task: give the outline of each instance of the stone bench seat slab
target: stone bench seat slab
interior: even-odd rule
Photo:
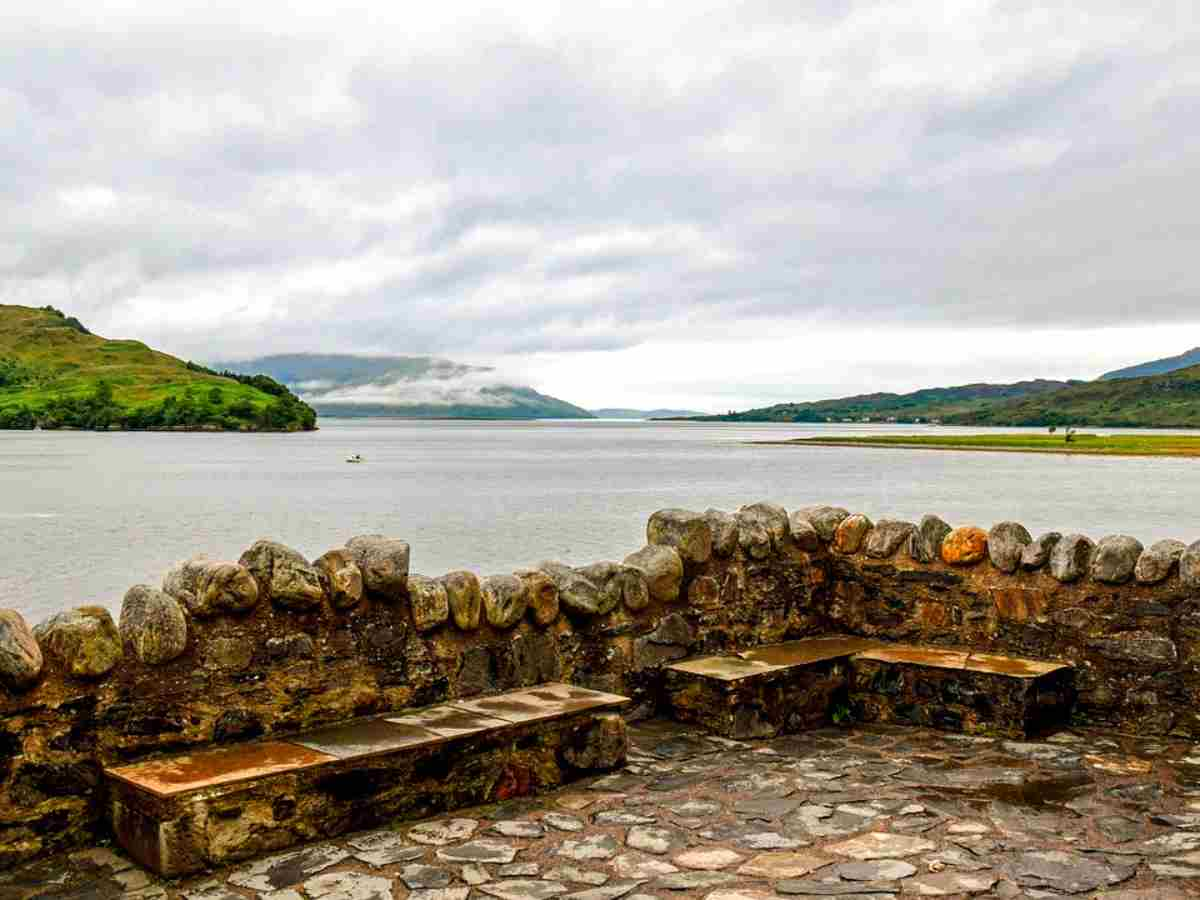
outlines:
[[[453,705],[457,710],[502,720],[511,724],[523,724],[557,718],[578,713],[622,706],[630,701],[626,697],[589,690],[571,685],[553,683],[533,688],[475,700],[458,702]]]
[[[334,757],[294,743],[270,741],[201,752],[106,769],[107,776],[159,797],[166,797],[309,768],[333,761]]]
[[[296,744],[341,760],[360,758],[443,742],[445,738],[425,728],[381,718],[356,721],[308,733],[291,739]]]
[[[967,671],[1019,678],[1035,678],[1070,667],[1067,663],[1035,660],[992,654],[984,654],[965,651],[907,645],[881,645],[855,653],[856,659],[909,664],[919,666]]]
[[[558,683],[498,696],[379,716],[319,729],[290,738],[257,742],[106,769],[113,828],[120,844],[143,865],[162,875],[179,875],[281,849],[303,841],[376,826],[398,818],[409,818],[528,794],[558,786],[593,769],[607,769],[625,760],[625,725],[617,713],[628,698]],[[505,715],[488,715],[475,708],[483,705],[499,708]]]

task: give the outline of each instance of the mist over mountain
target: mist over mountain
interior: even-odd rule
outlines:
[[[692,417],[705,415],[704,413],[692,410],[674,409],[641,409],[619,408],[601,408],[588,410],[597,418],[639,420],[646,419]]]
[[[236,372],[262,372],[287,385],[325,417],[385,416],[419,418],[531,419],[544,418],[593,418],[591,412],[526,386],[512,384],[490,367],[472,366],[428,356],[361,356],[346,354],[282,354],[246,360],[212,363],[216,367]]]

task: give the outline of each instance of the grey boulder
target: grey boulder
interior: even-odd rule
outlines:
[[[441,582],[447,594],[450,615],[458,629],[465,631],[473,631],[479,627],[482,614],[482,588],[478,578],[473,572],[458,570],[442,576]]]
[[[435,579],[419,575],[410,575],[407,582],[407,588],[414,625],[418,632],[426,632],[434,630],[446,622],[449,617],[449,607],[448,594],[444,584]]]
[[[527,607],[527,600],[524,582],[514,575],[490,575],[482,580],[482,598],[484,614],[489,624],[496,628],[507,629],[516,625],[524,615]]]
[[[148,665],[162,665],[179,657],[186,650],[188,638],[187,619],[180,603],[164,592],[146,585],[136,585],[129,589],[124,597],[120,616],[119,631],[124,643],[140,661]]]
[[[595,616],[607,614],[613,610],[619,601],[619,595],[603,592],[600,586],[577,570],[560,562],[544,561],[538,564],[537,568],[549,577],[557,589],[560,605],[570,613],[585,616]]]
[[[752,518],[762,523],[769,535],[773,549],[777,552],[785,548],[790,538],[791,533],[789,516],[786,510],[782,506],[766,501],[760,501],[755,503],[743,506],[738,511],[739,516],[745,518]]]
[[[1042,568],[1048,563],[1055,548],[1061,541],[1063,536],[1058,532],[1048,532],[1041,535],[1024,549],[1021,560],[1021,568],[1027,571],[1035,571]]]
[[[33,631],[44,657],[56,661],[72,676],[83,678],[97,678],[105,675],[115,667],[123,655],[121,637],[107,609],[93,606],[79,608],[62,612],[39,624]]]
[[[39,679],[44,661],[42,652],[33,633],[22,616],[14,610],[0,609],[0,684],[15,690],[23,690],[33,686]]]
[[[726,557],[732,554],[737,548],[738,531],[735,517],[721,510],[711,508],[705,511],[704,516],[712,536],[712,552],[721,557]]]
[[[651,598],[660,603],[671,603],[678,599],[684,571],[682,559],[673,548],[654,545],[647,546],[625,558],[625,564],[639,569],[645,578]]]
[[[890,558],[917,532],[916,526],[909,522],[890,519],[880,519],[868,535],[864,547],[864,554],[870,558],[883,559]]]
[[[822,505],[801,508],[795,511],[794,515],[808,521],[813,527],[822,541],[827,543],[832,541],[837,528],[845,518],[850,515],[849,511],[842,508]]]
[[[1050,555],[1050,572],[1055,579],[1065,584],[1078,580],[1089,570],[1092,555],[1095,545],[1088,537],[1078,534],[1072,534],[1064,537],[1056,544]]]
[[[988,551],[992,564],[1001,571],[1010,574],[1016,572],[1020,566],[1025,550],[1032,542],[1032,537],[1026,528],[1018,522],[1006,521],[995,524],[988,533]]]
[[[1182,541],[1167,539],[1158,541],[1142,552],[1135,567],[1134,573],[1136,581],[1141,584],[1158,584],[1167,579],[1177,567],[1182,556],[1188,547]]]
[[[335,549],[327,552],[313,562],[321,575],[331,604],[336,609],[348,609],[358,604],[362,599],[365,589],[362,574],[352,553],[347,549]]]
[[[290,610],[309,610],[321,605],[325,595],[320,572],[295,550],[279,543],[267,540],[258,540],[242,555],[238,562],[250,571],[258,582],[260,594],[264,595],[277,605]]]
[[[647,543],[675,548],[685,563],[702,564],[710,558],[712,551],[712,533],[705,514],[681,509],[666,509],[655,512],[650,518],[647,525]]]
[[[406,590],[410,563],[410,547],[406,542],[376,534],[352,537],[346,544],[347,549],[352,553],[362,573],[365,587],[369,593],[377,594],[391,600],[400,599]]]
[[[1179,565],[1180,577],[1185,587],[1192,588],[1200,588],[1200,540],[1188,546],[1180,558]]]
[[[943,541],[952,531],[951,526],[940,518],[934,515],[924,515],[910,539],[908,550],[910,557],[915,561],[925,563],[937,562],[941,560],[941,549]]]
[[[1125,535],[1113,535],[1102,538],[1095,547],[1091,563],[1091,575],[1097,581],[1109,584],[1124,584],[1133,578],[1136,564],[1144,549],[1143,545],[1133,537]]]

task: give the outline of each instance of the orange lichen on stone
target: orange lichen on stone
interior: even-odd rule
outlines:
[[[955,529],[944,539],[941,550],[942,559],[946,564],[962,566],[978,563],[987,557],[988,533],[981,528],[968,526]]]

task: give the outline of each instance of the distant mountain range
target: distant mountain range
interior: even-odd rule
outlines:
[[[677,418],[699,417],[704,415],[704,413],[692,410],[666,409],[657,409],[645,410],[621,408],[590,409],[593,416],[598,418],[639,420],[644,419]]]
[[[788,422],[804,423],[881,422],[912,423],[926,422],[971,426],[1044,426],[1200,428],[1200,347],[1184,354],[1107,373],[1095,381],[1064,381],[1038,380],[1006,384],[973,384],[954,387],[925,389],[905,394],[879,393],[805,403],[789,403],[714,416],[691,417],[703,421]]]
[[[1200,365],[1200,348],[1194,348],[1185,353],[1172,357],[1157,360],[1136,365],[1106,373],[1100,376],[1099,380],[1105,381],[1135,378],[1168,373],[1190,367]]]
[[[691,418],[706,421],[788,422],[805,423],[879,421],[914,422],[947,421],[953,417],[973,414],[1002,401],[1054,392],[1080,382],[1039,380],[1009,384],[978,383],[953,387],[923,389],[906,394],[874,393],[820,401],[780,404],[738,412]]]
[[[499,419],[594,418],[593,413],[560,399],[537,392],[530,387],[506,383],[491,368],[466,365],[439,358],[423,356],[362,356],[343,354],[287,354],[239,361],[212,363],[212,367],[237,372],[262,372],[287,385],[325,417],[374,417]]]

